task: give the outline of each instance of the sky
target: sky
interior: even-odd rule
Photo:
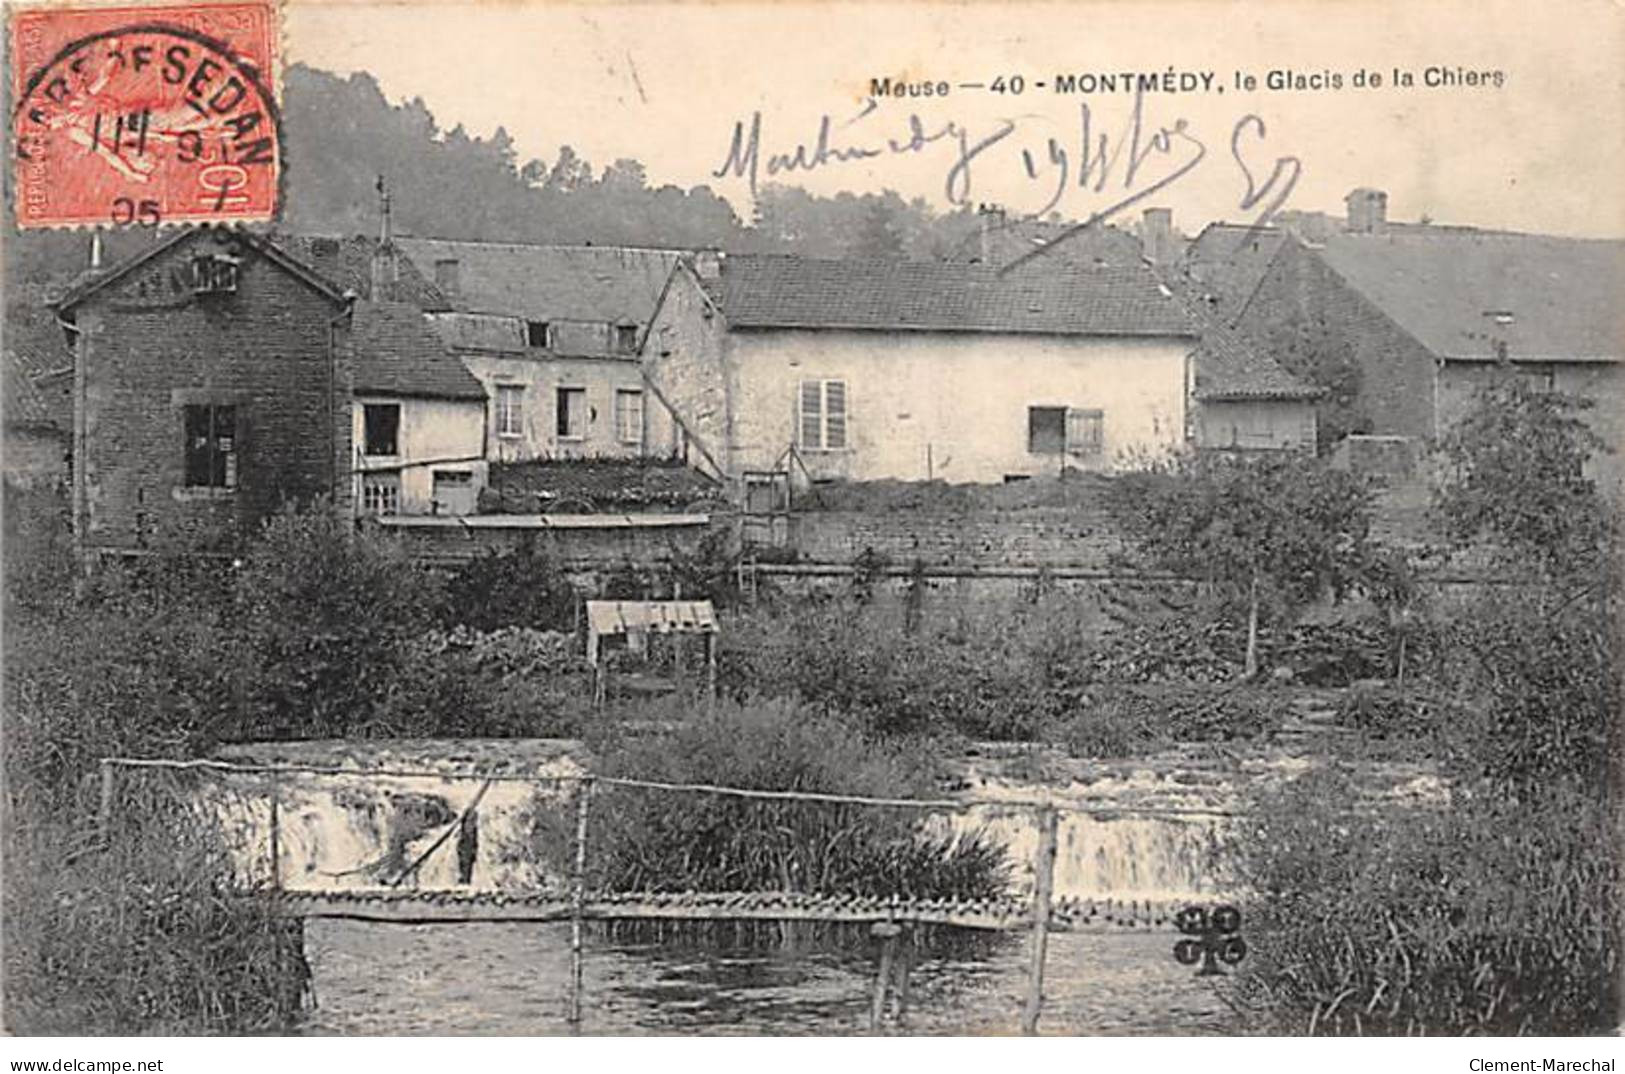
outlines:
[[[735,132],[760,117],[758,181],[789,181],[819,192],[893,190],[944,207],[952,200],[1081,218],[1109,210],[1129,218],[1150,204],[1173,208],[1176,226],[1192,234],[1213,219],[1251,221],[1285,194],[1280,208],[1339,211],[1348,190],[1366,185],[1387,191],[1390,217],[1584,236],[1625,236],[1625,65],[1625,4],[1596,0],[1537,6],[1493,0],[1422,3],[1140,0],[1023,4],[872,3],[863,5],[733,2],[619,5],[547,3],[293,3],[283,7],[285,59],[340,73],[371,72],[392,102],[421,96],[442,125],[485,135],[504,125],[521,155],[551,161],[565,142],[599,167],[624,156],[642,160],[653,183],[714,187],[749,217],[750,184],[735,168],[722,175]],[[1159,75],[1157,90],[1060,94],[1055,79],[1128,72]],[[873,78],[950,84],[948,95],[868,102]],[[817,168],[768,174],[771,155],[812,151],[827,115],[832,150]],[[1428,68],[1493,73],[1485,85],[1425,86]],[[1211,75],[1201,91],[1168,93],[1159,86],[1170,75]],[[1381,87],[1353,85],[1360,70],[1382,74]],[[1269,89],[1270,71],[1295,83],[1303,88]],[[1410,88],[1392,86],[1396,67],[1416,79]]]

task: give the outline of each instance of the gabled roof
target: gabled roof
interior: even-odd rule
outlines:
[[[1255,227],[1250,225],[1215,222],[1204,228],[1187,250],[1183,264],[1184,271],[1206,300],[1211,295],[1211,307],[1217,316],[1227,324],[1234,324],[1259,286],[1274,259],[1290,237],[1285,230],[1273,226]]]
[[[556,246],[468,242],[406,237],[396,241],[425,277],[435,281],[437,261],[457,261],[457,285],[454,293],[446,295],[455,311],[505,315],[533,321],[583,321],[644,325],[650,321],[670,272],[683,256],[683,251],[624,247]]]
[[[376,300],[372,286],[372,269],[374,256],[380,245],[378,240],[366,236],[286,235],[275,235],[275,241],[286,251],[300,260],[341,291],[352,291],[363,299]],[[410,257],[397,247],[395,284],[392,300],[412,305],[427,312],[451,310],[451,303],[418,269]]]
[[[1494,360],[1497,341],[1504,341],[1509,359],[1616,362],[1625,358],[1625,320],[1620,301],[1625,292],[1625,241],[1568,238],[1427,225],[1390,225],[1383,234],[1338,233],[1314,249],[1330,268],[1430,351],[1441,358],[1477,361]]]
[[[354,309],[351,339],[355,357],[355,393],[414,397],[481,400],[486,398],[482,385],[446,347],[419,309],[402,303],[359,302]]]
[[[122,263],[103,269],[88,271],[77,278],[50,304],[57,309],[66,311],[143,265],[200,236],[217,235],[234,242],[239,241],[253,248],[262,255],[336,304],[344,304],[347,300],[342,289],[269,238],[245,230],[221,228],[205,225],[178,229],[173,236],[152,246]]]
[[[1248,343],[1229,328],[1207,297],[1206,291],[1174,267],[1150,267],[1145,261],[1139,239],[1111,225],[1079,228],[1029,221],[1008,224],[987,233],[987,252],[995,263],[1008,263],[1037,249],[1045,250],[1044,256],[1031,258],[1014,271],[1049,272],[1058,264],[1080,269],[1101,265],[1143,266],[1173,298],[1201,340],[1194,355],[1195,394],[1198,399],[1309,399],[1322,394],[1320,390],[1296,379],[1260,349]]]
[[[1099,265],[1086,269],[1055,268],[1002,275],[995,269],[981,264],[912,262],[892,260],[819,260],[779,255],[740,255],[723,258],[720,279],[705,282],[733,329],[794,328],[1088,335],[1195,336],[1191,324],[1144,266]]]

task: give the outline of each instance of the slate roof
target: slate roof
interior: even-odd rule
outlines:
[[[1036,249],[1046,248],[1046,255],[1032,258],[1015,271],[1047,272],[1056,262],[1076,268],[1105,265],[1141,266],[1168,290],[1201,340],[1195,352],[1195,396],[1200,399],[1315,398],[1322,392],[1296,379],[1262,351],[1248,343],[1226,325],[1215,304],[1207,300],[1207,291],[1175,267],[1153,268],[1146,264],[1139,239],[1111,225],[1078,229],[1027,220],[994,229],[988,233],[988,254],[995,264],[1005,264]]]
[[[1613,362],[1625,357],[1625,319],[1620,302],[1625,293],[1625,241],[1568,238],[1427,225],[1391,225],[1386,233],[1333,235],[1315,250],[1329,267],[1435,355],[1450,359],[1485,361],[1495,358],[1495,341],[1504,340],[1511,360]],[[1498,323],[1493,313],[1511,313],[1510,323]]]
[[[1258,287],[1272,262],[1289,237],[1285,230],[1269,226],[1258,228],[1248,225],[1217,222],[1205,227],[1186,251],[1182,269],[1205,296],[1212,296],[1211,307],[1224,322],[1233,325]]]
[[[379,240],[364,236],[335,236],[278,234],[271,237],[282,249],[311,268],[341,291],[352,291],[363,299],[377,299],[372,292],[372,262]],[[397,269],[393,300],[409,304],[427,312],[445,311],[452,308],[450,302],[418,268],[397,244]]]
[[[404,237],[396,242],[426,278],[434,281],[436,261],[457,260],[459,281],[455,294],[448,295],[452,308],[460,312],[508,315],[534,321],[582,321],[648,324],[671,272],[684,255],[683,251],[624,247],[558,246],[469,242]]]
[[[1043,271],[1021,271],[1001,276],[994,268],[980,264],[911,262],[892,260],[820,260],[778,255],[739,255],[723,258],[720,279],[706,284],[734,329],[793,328],[1095,335],[1195,336],[1189,321],[1143,265],[1098,265],[1083,269],[1045,264]]]
[[[448,349],[417,308],[403,303],[359,302],[353,314],[352,339],[355,356],[355,389],[357,393],[431,398],[485,400],[484,387]]]

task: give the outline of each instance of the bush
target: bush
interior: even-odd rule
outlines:
[[[511,550],[499,551],[489,550],[459,566],[447,580],[441,620],[448,629],[460,627],[487,632],[517,627],[541,630],[568,631],[573,629],[579,595],[531,538]]]
[[[1270,1031],[1339,1034],[1570,1034],[1613,1029],[1619,1002],[1620,879],[1613,837],[1617,817],[1593,799],[1563,791],[1534,804],[1513,805],[1494,794],[1459,795],[1449,807],[1365,807],[1347,775],[1322,770],[1259,797],[1238,848],[1244,879],[1257,894],[1246,917],[1251,957],[1236,980],[1235,1000]]]
[[[1003,847],[980,838],[955,838],[929,823],[918,811],[833,803],[752,800],[719,795],[600,786],[591,805],[591,883],[598,890],[673,891],[783,891],[933,898],[980,898],[1003,894],[1008,879]],[[601,742],[596,770],[603,775],[667,782],[892,798],[940,796],[922,744],[882,743],[841,721],[784,701],[722,706],[714,717],[698,718],[660,735]],[[544,819],[538,833],[546,856],[564,866],[570,859],[571,833]]]
[[[214,831],[173,804],[147,798],[124,814],[107,851],[90,850],[70,813],[47,812],[39,799],[12,792],[5,815],[4,968],[6,1030],[18,1034],[122,1035],[149,1034],[235,1034],[289,1031],[297,1021],[309,983],[300,922],[278,918],[267,902],[228,889],[229,863]]]

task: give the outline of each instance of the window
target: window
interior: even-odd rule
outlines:
[[[615,347],[618,353],[629,354],[636,352],[638,340],[638,329],[636,325],[617,325],[614,330],[615,336]]]
[[[1103,450],[1103,411],[1096,409],[1035,406],[1029,407],[1028,438],[1028,451],[1033,454],[1086,456],[1099,455]]]
[[[238,478],[237,455],[236,407],[232,405],[201,404],[184,406],[185,444],[185,486],[231,489],[236,487]]]
[[[198,293],[231,293],[237,290],[239,259],[225,255],[209,254],[194,257],[191,262],[193,292]]]
[[[474,514],[477,504],[477,497],[472,472],[464,470],[435,470],[432,475],[433,489],[433,507],[435,513],[458,516]]]
[[[617,390],[615,396],[615,424],[618,439],[623,443],[632,444],[641,444],[643,437],[643,394],[641,390]]]
[[[496,390],[496,434],[501,437],[520,437],[523,432],[523,387],[518,385],[497,385]]]
[[[373,515],[394,515],[399,513],[400,497],[400,478],[398,473],[375,473],[365,475],[363,479],[363,512]]]
[[[459,289],[460,279],[460,267],[458,259],[436,259],[434,263],[434,279],[436,287],[450,297],[455,297]]]
[[[1103,427],[1104,415],[1102,410],[1073,408],[1067,410],[1066,427],[1066,450],[1070,455],[1093,456],[1102,454],[1104,449]]]
[[[543,321],[526,321],[526,338],[527,346],[533,348],[546,348],[550,346],[551,342],[550,323]]]
[[[587,422],[586,403],[586,390],[579,388],[558,388],[556,394],[556,429],[558,437],[568,439],[579,439],[585,436]]]
[[[1061,454],[1065,451],[1066,431],[1066,407],[1029,407],[1028,440],[1028,452],[1034,454]]]
[[[800,447],[812,450],[844,450],[847,445],[847,399],[845,382],[841,380],[806,380],[801,382],[799,405]]]
[[[364,404],[364,454],[368,456],[394,456],[398,454],[400,404]]]

